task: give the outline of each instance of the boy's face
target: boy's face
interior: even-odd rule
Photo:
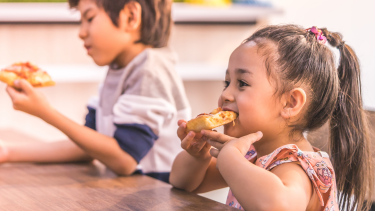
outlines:
[[[118,27],[113,24],[110,18],[103,8],[98,6],[94,0],[81,0],[79,3],[78,8],[81,13],[81,25],[79,33],[79,37],[84,41],[84,46],[87,50],[88,55],[90,55],[93,59],[96,64],[101,66],[110,64],[112,62],[122,53],[126,52],[126,46],[130,46],[131,42],[135,42],[129,36],[129,34],[122,29],[121,25]]]
[[[283,120],[280,116],[278,103],[275,97],[275,88],[270,84],[263,57],[257,53],[258,48],[254,42],[248,42],[238,47],[232,54],[230,58],[227,73],[225,79],[225,88],[220,96],[218,104],[225,110],[231,110],[237,112],[239,115],[235,121],[235,125],[231,124],[224,125],[224,132],[228,135],[234,137],[241,137],[245,135],[259,131],[263,132],[264,136],[274,136],[275,131],[278,131]]]

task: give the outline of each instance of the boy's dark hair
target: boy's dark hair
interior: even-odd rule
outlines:
[[[326,29],[322,29],[323,33],[330,45],[339,49],[340,53],[340,61],[337,69],[332,51],[326,46],[318,42],[314,34],[298,26],[292,25],[282,25],[280,26],[269,26],[259,30],[243,42],[253,41],[257,43],[258,49],[266,58],[267,73],[275,82],[278,95],[290,90],[296,86],[303,85],[307,88],[306,92],[308,97],[306,114],[302,120],[290,126],[296,131],[311,131],[321,127],[325,122],[330,121],[330,155],[335,170],[339,204],[340,210],[363,210],[369,207],[373,190],[373,178],[371,150],[366,118],[362,106],[360,71],[358,59],[352,48],[346,45],[339,33],[330,32]]]
[[[171,26],[171,10],[172,0],[94,0],[98,6],[103,8],[107,13],[111,19],[114,25],[118,26],[118,20],[120,11],[124,8],[124,5],[131,1],[138,2],[141,6],[142,10],[141,31],[141,37],[138,43],[142,43],[146,45],[150,45],[155,48],[165,47],[167,45],[170,34]],[[69,0],[69,4],[71,8],[77,7],[80,0]]]

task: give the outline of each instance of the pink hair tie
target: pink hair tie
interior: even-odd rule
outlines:
[[[316,26],[311,27],[313,28],[309,28],[305,30],[308,31],[314,34],[315,34],[316,37],[318,42],[319,43],[324,45],[326,43],[327,39],[323,34],[322,30],[318,29]]]

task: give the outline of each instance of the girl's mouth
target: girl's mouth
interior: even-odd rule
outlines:
[[[236,113],[237,115],[237,119],[239,115],[239,113],[238,112],[233,110],[229,108],[224,107],[224,108],[221,109],[224,111],[231,111]]]

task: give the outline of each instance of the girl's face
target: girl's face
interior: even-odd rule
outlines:
[[[237,112],[239,116],[235,121],[235,126],[228,124],[224,126],[224,133],[233,137],[240,137],[258,131],[262,131],[265,139],[267,136],[270,138],[278,133],[278,129],[282,130],[281,123],[284,122],[280,115],[280,103],[276,100],[275,89],[270,83],[266,70],[265,63],[265,58],[257,53],[258,49],[255,42],[251,41],[240,46],[233,52],[230,58],[228,68],[225,79],[225,87],[219,99],[218,105],[225,110],[231,110]]]

